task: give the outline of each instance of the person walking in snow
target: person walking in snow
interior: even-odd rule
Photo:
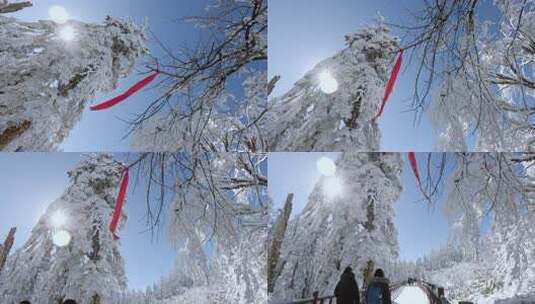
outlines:
[[[385,276],[383,269],[377,269],[372,280],[370,282],[366,290],[366,304],[392,304],[391,296],[390,291],[389,280]]]
[[[340,280],[337,284],[335,288],[334,294],[336,298],[336,304],[360,304],[359,291],[352,268],[348,266],[345,269],[340,278]]]

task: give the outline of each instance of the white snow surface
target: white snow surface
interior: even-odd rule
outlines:
[[[419,287],[415,286],[407,286],[402,288],[402,290],[399,296],[395,299],[392,299],[398,304],[430,304],[429,300],[427,296],[423,290]]]

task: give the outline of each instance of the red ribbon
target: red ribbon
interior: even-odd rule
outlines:
[[[374,121],[383,114],[384,109],[387,101],[392,92],[399,73],[401,67],[403,56],[403,50],[400,50],[394,66],[391,72],[391,74],[386,86],[382,102],[378,113],[372,120]]]
[[[412,170],[418,182],[419,186],[421,186],[421,182],[419,173],[416,159],[415,154],[415,152],[408,152],[408,159],[410,163]]]
[[[152,82],[159,74],[159,72],[155,72],[143,79],[134,85],[125,92],[118,96],[106,101],[96,105],[91,106],[90,109],[93,111],[98,111],[110,108],[118,104],[134,94]]]
[[[128,168],[125,168],[122,175],[121,179],[119,192],[116,201],[115,207],[109,227],[110,230],[113,236],[114,240],[118,240],[119,238],[115,233],[119,223],[120,218],[122,214],[122,208],[123,208],[128,184],[129,176]]]

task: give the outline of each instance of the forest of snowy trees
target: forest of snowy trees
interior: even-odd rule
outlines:
[[[450,225],[448,242],[439,250],[422,254],[418,261],[403,261],[398,258],[399,248],[392,204],[396,203],[402,190],[400,178],[402,161],[398,153],[344,153],[337,161],[336,177],[322,177],[310,195],[304,210],[289,222],[286,231],[272,235],[282,239],[282,247],[272,280],[271,301],[275,303],[312,297],[313,292],[318,291],[323,296],[331,295],[342,271],[347,266],[353,266],[357,280],[364,288],[370,272],[369,268],[384,268],[392,282],[405,281],[409,278],[419,278],[444,287],[451,302],[472,300],[475,303],[492,303],[499,300],[518,300],[534,294],[535,226],[533,220],[535,209],[533,194],[535,184],[534,171],[535,159],[533,154],[467,153],[428,154],[429,171],[425,171],[423,191],[439,188],[434,195],[429,195],[430,201],[424,199],[423,203],[439,204]],[[343,185],[336,195],[324,189],[332,178],[341,179]],[[445,168],[455,168],[449,173]]]
[[[445,152],[470,151],[533,151],[534,135],[533,117],[535,84],[533,75],[535,48],[535,0],[519,1],[504,0],[486,1],[473,0],[453,1],[441,0],[437,1],[422,1],[420,9],[411,12],[412,19],[406,24],[397,24],[395,20],[379,20],[377,25],[369,26],[346,36],[346,48],[329,58],[318,63],[309,71],[284,95],[270,98],[268,112],[265,116],[266,130],[270,151],[381,151],[379,130],[376,117],[381,111],[385,99],[387,83],[397,78],[393,73],[395,60],[402,50],[408,60],[404,61],[402,70],[416,70],[410,75],[412,96],[399,96],[397,102],[401,99],[413,99],[405,108],[414,112],[418,128],[423,113],[435,130],[435,151]],[[499,13],[497,18],[488,16],[493,9]],[[389,33],[394,29],[403,39]]]
[[[210,156],[201,163],[187,165],[188,158],[178,154],[140,154],[129,164],[121,163],[108,154],[87,155],[69,174],[70,184],[60,198],[51,203],[34,228],[29,239],[8,258],[5,268],[0,273],[0,298],[2,303],[18,303],[24,299],[39,304],[51,304],[70,299],[86,304],[149,303],[261,303],[267,300],[266,263],[267,211],[269,206],[265,191],[266,186],[262,169],[265,164],[265,155],[229,154]],[[175,184],[175,188],[166,194],[172,196],[170,203],[158,211],[159,198],[153,197],[149,188],[147,194],[151,199],[147,212],[155,216],[167,218],[165,229],[169,230],[170,241],[178,248],[175,265],[168,274],[145,291],[128,290],[120,241],[115,239],[108,226],[115,204],[119,182],[125,168],[138,168],[140,174],[156,161],[164,161],[167,166],[165,187]],[[124,227],[127,217],[123,212],[119,228]],[[180,167],[173,167],[173,161],[180,161]],[[157,222],[149,221],[149,225],[162,225]]]
[[[423,0],[398,21],[381,17],[337,35],[346,42],[339,51],[319,61],[284,93],[276,97],[271,94],[285,74],[268,79],[268,0],[207,0],[199,11],[193,6],[183,10],[198,12],[194,17],[177,13],[175,21],[192,31],[178,39],[180,30],[165,23],[174,38],[168,40],[155,34],[163,23],[134,21],[132,5],[122,17],[101,15],[96,23],[72,19],[67,14],[46,20],[24,19],[38,1],[0,0],[0,152],[52,152],[62,148],[88,107],[93,111],[106,109],[147,88],[147,96],[134,113],[120,112],[129,153],[114,154],[103,151],[87,154],[68,173],[67,188],[39,216],[27,238],[12,248],[20,226],[12,228],[0,248],[0,304],[61,304],[70,298],[80,304],[215,304],[286,303],[319,295],[331,297],[345,267],[352,266],[359,288],[364,291],[377,268],[383,269],[393,284],[415,277],[445,288],[449,302],[470,301],[478,304],[535,302],[535,0]],[[129,183],[143,189],[144,230],[149,238],[164,230],[174,255],[172,268],[142,291],[130,287],[120,235],[128,228],[129,197],[135,193]],[[294,193],[283,193],[287,201],[274,203],[267,193],[269,152],[341,152],[339,157],[321,176],[307,197],[305,208],[293,214]],[[447,242],[413,260],[402,260],[395,209],[407,187],[402,169],[411,168],[420,205],[437,211],[447,220]],[[415,157],[414,147],[405,146],[397,152],[382,152],[383,136],[379,121],[394,89],[399,72],[409,80],[404,96],[394,96],[412,114],[414,128],[432,128],[430,138],[415,137],[414,142],[430,141],[429,146]],[[123,93],[114,92],[123,79],[143,78]],[[102,93],[121,94],[105,102],[96,107],[95,95]],[[294,19],[283,25],[286,31]]]

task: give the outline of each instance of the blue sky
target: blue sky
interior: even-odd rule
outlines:
[[[40,0],[34,2],[34,6],[9,15],[29,21],[34,21],[42,19],[49,19],[48,10],[52,5],[59,5],[66,8],[72,19],[87,22],[102,22],[107,15],[124,18],[129,18],[140,24],[147,20],[151,31],[168,47],[175,50],[181,46],[194,44],[199,36],[199,30],[192,24],[178,20],[184,17],[201,15],[205,14],[205,7],[211,1],[205,0],[156,0],[150,1],[130,0],[95,1],[81,0]],[[148,89],[132,97],[120,105],[106,111],[92,112],[87,107],[80,122],[76,126],[60,148],[64,151],[70,152],[103,151],[130,151],[129,139],[123,139],[129,126],[124,120],[132,119],[136,113],[140,113],[150,101],[154,100],[158,95],[158,91]],[[96,99],[88,102],[94,104],[121,93],[142,77],[136,72],[125,79],[120,80],[119,87],[116,91],[106,94],[97,94]],[[151,35],[148,45],[153,55],[158,56],[162,55],[162,50],[156,46]],[[142,66],[138,66],[137,72],[143,72]]]
[[[400,249],[400,259],[413,261],[434,249],[438,249],[446,243],[448,238],[448,223],[441,210],[441,202],[434,207],[430,207],[423,201],[414,176],[406,160],[407,156],[403,155],[404,164],[401,178],[404,189],[398,201],[394,204],[395,214],[394,222],[398,231],[398,238]],[[298,214],[305,206],[309,195],[321,175],[316,168],[316,163],[319,158],[326,156],[334,160],[338,157],[338,153],[321,153],[270,153],[268,165],[269,192],[277,209],[283,205],[288,193],[294,193],[294,207],[292,216]],[[427,154],[417,154],[418,163],[424,163]]]
[[[334,0],[330,1],[318,0],[293,0],[289,1],[271,0],[269,8],[269,26],[268,47],[269,53],[268,72],[269,78],[275,75],[282,75],[272,96],[280,96],[289,90],[293,85],[299,79],[318,62],[332,56],[345,47],[344,36],[374,22],[379,13],[386,18],[386,22],[407,25],[413,24],[409,12],[417,12],[422,6],[423,0]],[[408,111],[410,107],[416,63],[411,64],[406,55],[404,63],[394,91],[379,122],[382,133],[381,151],[433,151],[434,135],[431,127],[425,116],[419,125],[414,123],[414,112]],[[486,17],[495,17],[496,12],[485,1],[480,12]]]
[[[16,236],[15,249],[23,245],[30,235],[31,230],[50,203],[59,198],[68,185],[67,171],[75,167],[78,162],[82,159],[83,155],[79,153],[0,153],[0,183],[1,187],[0,196],[0,235],[2,239],[11,227],[16,226],[18,230]],[[141,184],[135,188],[135,179],[131,179],[125,210],[128,215],[127,225],[119,234],[121,238],[121,252],[125,260],[129,288],[143,288],[156,282],[160,277],[169,273],[174,265],[175,250],[167,240],[166,229],[162,228],[154,238],[146,231],[145,220],[145,211],[144,188]],[[117,158],[124,161],[133,159],[136,155],[116,154]]]

